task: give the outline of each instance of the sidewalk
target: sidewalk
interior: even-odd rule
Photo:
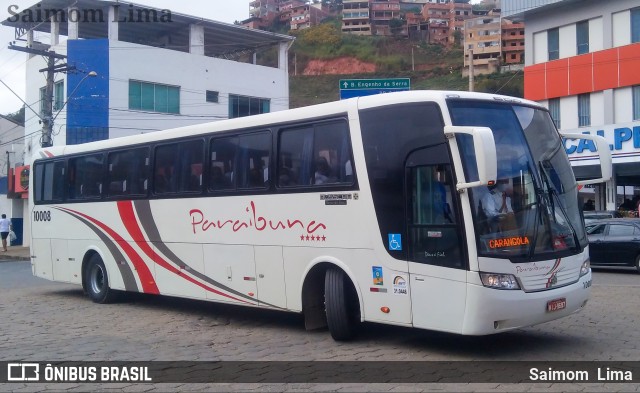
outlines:
[[[30,260],[30,247],[16,246],[9,246],[7,252],[2,252],[0,249],[0,263],[4,261],[13,260],[13,261],[18,260],[26,261]]]

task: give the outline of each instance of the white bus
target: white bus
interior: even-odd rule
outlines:
[[[95,303],[111,302],[122,292],[142,292],[304,313],[307,329],[327,327],[336,340],[350,339],[361,321],[365,321],[473,335],[485,335],[553,320],[581,310],[588,301],[591,279],[587,240],[578,203],[577,184],[560,137],[546,109],[534,102],[493,95],[459,92],[413,91],[357,98],[297,109],[84,144],[41,149],[33,163],[30,201],[33,274],[50,280],[80,284]],[[571,134],[597,144],[603,164],[601,182],[611,176],[611,157],[601,137]]]

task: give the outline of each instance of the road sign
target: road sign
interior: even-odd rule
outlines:
[[[389,79],[344,79],[339,81],[340,97],[342,99],[354,97],[393,92],[410,90],[410,78],[391,78]]]

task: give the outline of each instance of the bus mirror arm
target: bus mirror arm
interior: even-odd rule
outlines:
[[[600,161],[601,169],[601,178],[577,181],[577,185],[586,185],[606,182],[610,180],[612,176],[612,157],[610,149],[606,139],[598,135],[571,133],[560,132],[561,137],[569,139],[585,139],[593,141],[596,146]]]
[[[459,192],[468,188],[480,186],[486,186],[495,184],[497,177],[497,157],[495,141],[492,130],[486,127],[450,126],[445,126],[444,132],[447,138],[451,138],[458,134],[465,134],[473,136],[474,149],[479,178],[477,181],[462,183],[457,183],[456,187]]]

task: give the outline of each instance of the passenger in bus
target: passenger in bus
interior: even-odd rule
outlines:
[[[314,177],[314,184],[324,184],[331,183],[335,182],[335,178],[331,177],[331,168],[328,163],[325,157],[319,157],[316,163],[316,169]]]
[[[513,223],[513,211],[511,199],[509,192],[508,182],[499,180],[497,185],[488,187],[489,191],[483,197],[481,201],[483,211],[487,218],[491,230],[495,232],[509,229],[514,226]]]
[[[280,168],[278,175],[278,185],[281,186],[288,186],[295,185],[296,183],[291,169],[284,166]]]
[[[155,177],[154,178],[154,192],[159,193],[171,192],[171,178],[173,167],[166,166],[162,166],[157,168]]]
[[[217,190],[228,189],[230,185],[230,181],[223,173],[221,168],[217,166],[213,166],[212,169],[210,188],[213,190]]]
[[[251,188],[259,188],[264,187],[265,183],[263,176],[263,171],[260,170],[256,168],[252,168],[254,169],[250,169],[248,179],[248,186]]]

